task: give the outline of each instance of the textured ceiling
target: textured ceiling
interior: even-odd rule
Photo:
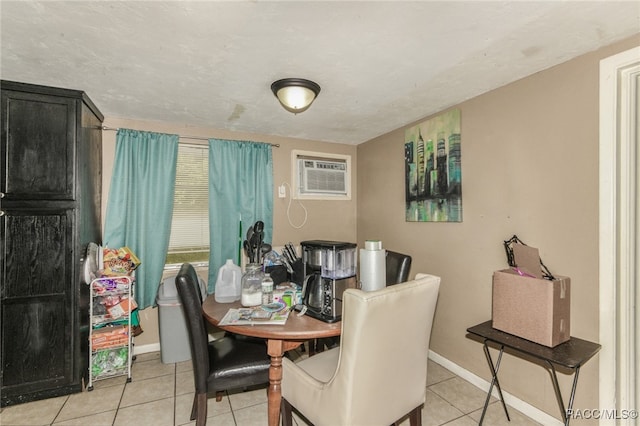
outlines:
[[[82,90],[88,94],[105,116],[150,120],[350,144],[358,144],[487,91],[640,32],[640,2],[584,1],[388,1],[384,2],[226,1],[41,1],[0,1],[1,78],[5,79]],[[296,116],[282,109],[269,89],[272,82],[284,77],[299,77],[315,80],[323,89],[309,110]]]

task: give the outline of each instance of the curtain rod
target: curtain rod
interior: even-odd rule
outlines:
[[[210,138],[194,136],[184,135],[178,135],[180,139],[184,139],[201,140],[208,141]],[[107,131],[116,131],[121,130],[118,128],[114,128],[106,126],[98,126],[99,129]],[[281,144],[275,144],[269,143],[272,147],[279,148]]]

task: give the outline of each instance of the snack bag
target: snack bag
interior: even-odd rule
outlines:
[[[109,276],[118,275],[130,275],[141,263],[135,254],[127,247],[123,247],[118,249],[103,248],[103,262],[104,264],[103,275]]]
[[[138,307],[134,299],[126,298],[121,300],[118,304],[114,305],[107,309],[107,310],[113,319],[116,319],[129,314]]]

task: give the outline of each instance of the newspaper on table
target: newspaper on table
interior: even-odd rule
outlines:
[[[218,325],[222,326],[229,325],[284,325],[290,313],[290,308],[283,304],[276,304],[267,305],[247,308],[231,308],[220,321]]]

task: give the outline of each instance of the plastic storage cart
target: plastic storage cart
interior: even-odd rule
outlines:
[[[158,306],[158,314],[159,332],[161,352],[161,363],[175,363],[190,360],[191,356],[189,337],[181,303],[177,293],[175,282],[175,276],[166,277],[160,284],[156,298],[156,302]],[[206,287],[203,280],[199,276],[199,281],[200,289],[203,300],[206,296]]]
[[[133,282],[130,276],[100,277],[92,281],[90,291],[91,296],[90,313],[91,324],[89,335],[89,380],[87,390],[93,390],[93,381],[123,375],[127,375],[127,382],[131,382],[132,344],[131,321],[131,312],[135,307],[135,302],[133,298]]]

